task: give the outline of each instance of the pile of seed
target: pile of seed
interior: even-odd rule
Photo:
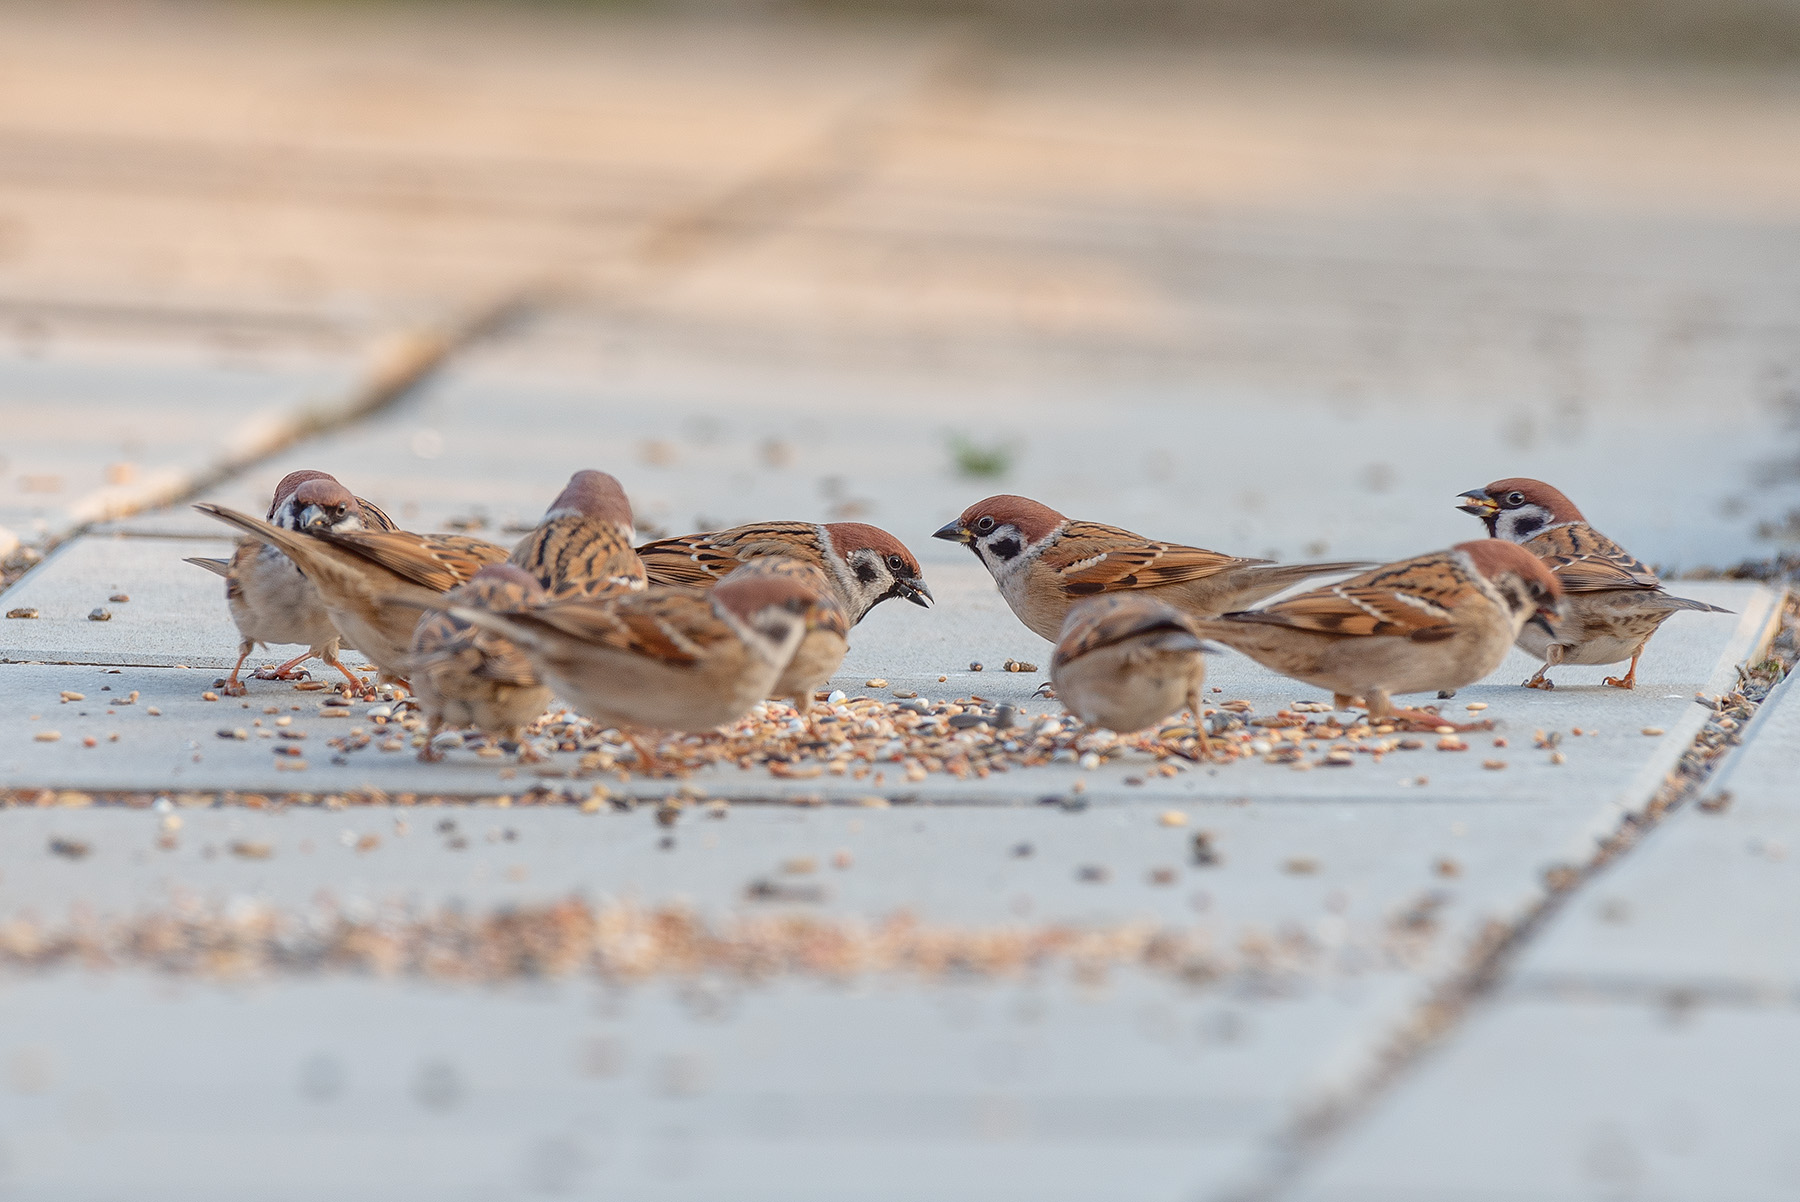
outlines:
[[[1228,938],[1206,927],[1044,924],[980,928],[931,926],[904,914],[877,921],[778,913],[732,917],[711,923],[682,906],[596,905],[574,900],[476,915],[454,910],[359,920],[325,909],[295,914],[242,904],[216,911],[188,907],[109,920],[85,917],[55,930],[23,918],[0,925],[0,967],[39,970],[77,964],[91,970],[127,968],[219,978],[336,971],[471,982],[585,975],[623,981],[708,975],[750,983],[792,975],[839,979],[878,975],[1005,978],[1060,971],[1094,983],[1114,969],[1139,968],[1197,984],[1233,979],[1280,991],[1326,973],[1349,975],[1409,965],[1436,926],[1435,916],[1403,912],[1357,935],[1333,937],[1330,947],[1295,923],[1274,932],[1249,927]]]

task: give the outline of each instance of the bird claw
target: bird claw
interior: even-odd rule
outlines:
[[[1603,685],[1622,689],[1631,690],[1635,688],[1635,682],[1634,675],[1628,675],[1624,677],[1607,677],[1603,679]]]
[[[252,678],[259,680],[280,681],[296,681],[310,679],[311,675],[309,670],[302,668],[285,669],[277,666],[265,666],[255,670],[252,674]]]
[[[1535,689],[1552,690],[1556,687],[1554,682],[1540,672],[1522,683],[1522,687]]]

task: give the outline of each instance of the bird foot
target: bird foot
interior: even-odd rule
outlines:
[[[302,668],[292,668],[285,666],[266,666],[256,669],[252,674],[252,678],[259,680],[278,681],[296,681],[310,679],[311,675],[309,670]]]
[[[222,693],[226,696],[236,697],[243,696],[247,693],[247,687],[234,676],[215,686]]]
[[[1522,683],[1522,687],[1536,689],[1551,690],[1555,688],[1554,682],[1540,672]]]
[[[1628,690],[1635,689],[1635,672],[1622,677],[1607,677],[1603,679],[1603,685]]]

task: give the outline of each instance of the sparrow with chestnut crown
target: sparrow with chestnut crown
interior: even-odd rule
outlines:
[[[1235,649],[1280,674],[1331,691],[1340,710],[1362,699],[1372,721],[1394,717],[1437,725],[1438,715],[1410,709],[1393,710],[1393,694],[1458,689],[1497,669],[1524,625],[1554,621],[1563,592],[1558,579],[1534,556],[1511,543],[1484,539],[1383,566],[1338,583],[1298,594],[1261,609],[1192,621],[1196,633]]]
[[[1525,627],[1518,640],[1519,647],[1545,663],[1524,685],[1535,688],[1554,688],[1546,672],[1560,663],[1599,665],[1631,660],[1623,677],[1605,677],[1604,685],[1633,689],[1638,662],[1651,635],[1673,614],[1683,611],[1730,613],[1713,605],[1668,594],[1650,568],[1589,525],[1579,509],[1560,491],[1538,480],[1510,477],[1460,495],[1466,501],[1457,508],[1483,519],[1491,537],[1521,546],[1541,559],[1559,581],[1565,594],[1562,618],[1549,630]]]
[[[1068,518],[1042,504],[1021,496],[999,495],[977,502],[932,536],[966,544],[989,571],[1015,615],[1039,636],[1055,641],[1072,605],[1095,594],[1137,591],[1154,597],[1190,615],[1206,617],[1246,608],[1312,576],[1367,568],[1366,561],[1284,565],[1151,539],[1115,526]]]
[[[1201,711],[1205,647],[1187,615],[1147,594],[1126,592],[1084,599],[1070,608],[1051,662],[1051,682],[1057,698],[1082,722],[1124,734],[1150,727],[1186,706],[1192,713],[1202,755],[1210,753]]]

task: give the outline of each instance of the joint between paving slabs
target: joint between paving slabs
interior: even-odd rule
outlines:
[[[101,522],[177,506],[199,497],[299,443],[359,423],[416,391],[447,364],[451,357],[474,344],[510,329],[541,304],[535,293],[522,290],[469,310],[464,316],[437,329],[414,330],[398,340],[397,347],[367,373],[350,394],[336,401],[300,409],[281,427],[250,450],[231,457],[182,481],[178,487],[145,497],[129,507],[104,514],[33,544],[22,544],[0,559],[0,595],[46,559],[56,548],[79,537]]]
[[[1710,804],[1702,794],[1731,751],[1741,745],[1756,711],[1800,659],[1800,594],[1789,588],[1781,598],[1778,627],[1765,645],[1740,667],[1734,690],[1716,698],[1695,697],[1714,712],[1661,784],[1641,807],[1625,815],[1585,862],[1552,865],[1543,872],[1544,896],[1515,922],[1490,921],[1466,956],[1463,969],[1435,989],[1376,1057],[1373,1070],[1346,1089],[1300,1115],[1283,1138],[1268,1178],[1227,1196],[1226,1202],[1270,1202],[1295,1181],[1301,1171],[1403,1079],[1415,1064],[1454,1034],[1474,1007],[1491,997],[1523,950],[1589,882],[1633,848],[1652,828],[1689,803]],[[1687,1005],[1706,1000],[1697,994]]]

